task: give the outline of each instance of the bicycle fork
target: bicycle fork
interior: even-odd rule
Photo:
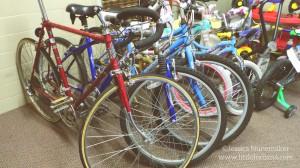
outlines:
[[[172,95],[170,94],[171,90],[169,84],[163,84],[164,93],[166,97],[166,100],[169,111],[170,119],[171,122],[176,122],[177,118],[174,106],[172,99]],[[165,75],[168,79],[169,78],[173,79],[173,75],[172,75],[170,67],[167,60],[166,59],[162,54],[161,52],[158,57],[158,61],[160,68],[160,73]]]
[[[189,83],[192,89],[196,96],[198,103],[201,107],[207,107],[207,103],[203,95],[201,90],[198,85],[193,79],[189,79]],[[194,70],[195,68],[195,63],[193,53],[190,45],[185,48],[185,54],[188,66],[190,68]]]
[[[119,89],[119,94],[120,100],[122,104],[128,113],[131,113],[131,109],[127,92],[125,85],[125,82],[122,74],[123,74],[119,67],[119,65],[116,59],[115,58],[111,58],[110,63],[111,61],[112,70],[111,72],[114,77]]]

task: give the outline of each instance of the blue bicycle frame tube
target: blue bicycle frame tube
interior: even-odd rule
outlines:
[[[90,65],[90,69],[92,78],[92,80],[95,80],[96,78],[96,74],[97,76],[96,72],[94,60],[94,57],[92,48],[91,46],[87,48],[88,56]],[[91,39],[88,37],[87,36],[85,44],[87,44],[91,43]]]
[[[195,62],[192,50],[191,45],[190,45],[186,47],[185,50],[185,54],[188,66],[190,68],[194,70],[195,68]]]
[[[197,98],[198,102],[201,106],[202,107],[206,107],[206,101],[203,95],[201,90],[198,85],[194,80],[190,79],[189,78],[189,83],[195,94]],[[194,69],[195,69],[195,62],[192,50],[191,45],[190,45],[185,48],[185,55],[187,60],[188,66],[189,68]]]
[[[105,78],[104,80],[100,85],[99,87],[98,85],[98,88],[101,94],[107,87],[108,87],[113,79],[114,78],[110,75],[112,74],[108,74]]]
[[[165,95],[167,96],[167,103],[169,111],[170,118],[171,122],[176,122],[176,114],[173,102],[171,101],[172,99],[172,97],[170,93],[171,93],[170,90],[171,89],[169,85],[170,84],[164,84]],[[166,64],[167,70],[165,75],[167,78],[171,78],[172,80],[173,76],[171,72],[170,66],[171,64],[169,60],[166,60]]]
[[[69,49],[64,53],[64,58],[63,56],[62,62],[65,62],[71,55],[75,55],[75,56],[82,53],[82,51],[83,51],[89,47],[91,47],[93,44],[93,42],[88,42],[90,43],[87,43],[81,46],[76,48],[77,47],[72,47]],[[77,87],[79,88],[72,87],[78,91],[83,92],[83,88],[81,87]],[[95,70],[95,68],[93,65],[93,69],[90,70]]]

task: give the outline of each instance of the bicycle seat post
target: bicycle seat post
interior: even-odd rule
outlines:
[[[45,7],[43,1],[44,0],[38,0],[39,6],[42,14],[43,20],[43,21],[47,21],[48,19],[48,18]]]

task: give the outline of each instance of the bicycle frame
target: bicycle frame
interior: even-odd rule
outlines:
[[[171,45],[162,55],[167,58],[166,61],[166,71],[164,75],[169,78],[174,78],[174,77],[171,71],[171,67],[173,67],[171,59],[172,60],[180,51],[184,50],[187,55],[188,64],[189,68],[194,69],[195,69],[194,64],[194,60],[192,51],[191,47],[189,47],[190,42],[187,42],[188,38],[184,36],[182,36]],[[189,82],[193,90],[197,97],[198,101],[200,105],[205,107],[207,103],[199,87],[197,87],[197,84],[191,80]],[[173,111],[172,108],[173,107],[170,96],[168,96],[166,91],[165,92],[167,97],[168,97],[167,101],[170,108],[170,116],[172,116],[172,121],[176,121],[176,116]],[[142,74],[151,72],[154,68],[155,69],[158,64],[158,60],[157,60],[151,64],[145,69],[142,72]],[[174,35],[177,35],[184,34],[185,31],[187,31],[187,25],[183,25],[185,26],[182,26],[174,32]],[[133,54],[134,49],[130,43],[127,47],[127,51],[124,55],[123,58],[129,56],[132,52]],[[93,62],[93,55],[91,46],[89,46],[88,51],[88,57],[90,61],[92,60]],[[130,67],[131,71],[132,74],[136,76],[137,72],[134,66]],[[102,90],[106,87],[105,82],[103,82],[99,87],[100,92]],[[85,38],[86,40],[85,45],[89,45],[88,44],[91,38],[87,37]],[[90,64],[90,69],[95,69],[95,65]],[[165,36],[161,38],[163,39],[167,39],[169,37]],[[166,90],[168,90],[168,86],[164,86],[165,91]],[[91,75],[93,75],[93,71],[91,71]],[[109,81],[109,78],[106,79]]]
[[[75,34],[88,37],[98,42],[102,42],[106,44],[106,48],[108,52],[110,59],[110,63],[101,74],[98,75],[98,76],[87,89],[79,98],[75,100],[73,106],[76,110],[83,101],[94,89],[96,87],[102,83],[105,76],[112,74],[114,77],[119,88],[119,94],[121,102],[124,107],[129,114],[131,111],[131,107],[130,107],[124,80],[117,60],[115,57],[115,53],[114,48],[112,42],[112,37],[108,32],[104,35],[100,35],[91,33],[73,28],[62,25],[49,21],[46,12],[44,5],[42,0],[38,0],[41,11],[43,18],[42,26],[42,30],[46,29],[48,36],[50,40],[50,45],[54,54],[57,67],[59,71],[59,75],[63,85],[65,93],[68,97],[74,98],[71,91],[64,69],[62,65],[62,61],[60,57],[54,37],[52,30],[54,28],[58,29]],[[42,45],[43,43],[44,33],[40,33],[39,39],[37,47],[37,54],[35,58],[33,68],[32,79],[34,75],[34,70],[37,66],[40,54],[40,50],[43,46]],[[45,93],[41,93],[51,100],[53,100],[53,97],[43,91]],[[90,44],[86,45],[81,48],[82,49],[88,48],[88,46],[92,45],[92,41]]]
[[[195,69],[194,62],[194,54],[195,54],[192,50],[191,44],[199,48],[203,54],[209,53],[213,53],[219,55],[224,55],[228,53],[232,53],[235,57],[236,56],[240,63],[242,68],[244,67],[243,60],[238,56],[237,51],[235,47],[236,39],[232,37],[232,40],[227,41],[223,41],[215,47],[210,49],[206,47],[202,46],[196,42],[187,35],[185,35],[188,31],[188,25],[183,25],[171,35],[177,36],[181,36],[163,53],[163,56],[168,57],[166,64],[168,68],[165,75],[168,77],[173,77],[171,72],[170,67],[172,67],[171,59],[172,59],[182,51],[184,50],[188,64],[188,68]],[[197,96],[199,104],[204,105],[206,104],[205,98],[203,96],[200,89],[191,81],[190,82],[191,86],[193,90]],[[95,70],[95,65],[93,65],[94,60],[93,59],[92,47],[89,47],[88,52],[88,56],[90,63],[91,74],[93,77],[96,73],[92,70]],[[146,73],[151,71],[151,70],[155,69],[158,64],[158,60],[156,60],[141,72]],[[127,50],[127,56],[126,53],[124,57],[131,55],[128,53],[132,53],[132,48],[129,44]],[[203,29],[199,25],[195,25],[197,26],[192,28],[196,30]],[[136,72],[135,67],[131,67],[133,75]],[[86,40],[86,44],[91,40],[87,36]],[[169,36],[164,36],[160,39],[165,39]]]
[[[172,61],[178,54],[184,50],[186,57],[188,64],[187,62],[188,67],[194,70],[195,69],[194,56],[191,46],[191,42],[190,42],[188,37],[184,35],[187,30],[187,25],[183,25],[178,29],[174,32],[174,36],[184,34],[180,37],[169,46],[162,55],[161,57],[167,58],[165,63],[167,68],[165,74],[166,77],[170,78],[174,78],[174,76],[171,71],[172,66],[175,70],[176,68],[177,67],[172,64]],[[194,81],[190,79],[189,83],[197,98],[198,103],[202,106],[206,108],[207,103],[203,95],[201,90],[198,86]],[[158,64],[158,60],[155,60],[155,61],[142,71],[142,73],[147,73],[155,69]],[[130,45],[127,46],[128,53],[131,53],[131,49],[132,50]],[[163,36],[162,39],[166,39],[169,37],[167,36]]]
[[[211,48],[204,46],[195,41],[192,42],[194,47],[200,51],[196,51],[195,53],[196,57],[198,55],[211,54],[221,56],[225,56],[228,54],[232,54],[237,60],[242,70],[245,69],[244,60],[240,57],[238,53],[238,49],[235,46],[237,42],[236,37],[234,36],[230,39],[232,40],[224,40],[220,42],[215,46]],[[245,30],[240,32],[240,34],[242,37],[247,35],[250,32],[250,28],[249,30]],[[194,31],[197,35],[197,32],[201,31],[201,29],[200,25],[196,25],[194,28]],[[258,30],[255,34],[256,39],[259,33]]]
[[[211,54],[217,55],[224,56],[228,53],[232,53],[235,56],[237,56],[237,50],[234,46],[236,43],[236,38],[234,37],[233,36],[232,40],[224,41],[222,41],[215,46],[216,47],[210,48],[206,47],[202,45],[195,41],[193,41],[193,45],[198,49],[201,50],[194,53],[198,55],[206,54],[210,53]]]

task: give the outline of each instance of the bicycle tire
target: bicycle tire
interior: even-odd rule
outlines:
[[[204,86],[202,87],[210,90],[214,97],[217,101],[218,105],[215,105],[219,107],[218,109],[220,113],[218,128],[216,128],[217,132],[214,133],[214,136],[210,142],[208,146],[204,146],[201,150],[200,147],[194,155],[193,162],[196,163],[205,159],[209,157],[212,153],[218,146],[222,139],[225,133],[226,125],[226,115],[227,111],[225,107],[225,103],[223,97],[212,81],[207,77],[201,73],[197,73],[196,71],[189,68],[180,66],[176,66],[175,73],[180,76],[181,75],[186,76],[194,80],[198,83]],[[200,124],[200,130],[203,134],[207,134],[202,129],[206,130]],[[205,123],[205,117],[200,117],[200,123]],[[197,103],[196,104],[200,110],[201,106]],[[190,92],[191,95],[195,96],[194,94]],[[195,99],[194,101],[197,102]]]
[[[253,112],[254,106],[254,96],[252,90],[252,88],[250,82],[244,72],[233,62],[227,59],[222,58],[218,56],[210,55],[209,55],[201,57],[197,57],[197,61],[201,61],[214,64],[219,65],[229,70],[239,81],[243,87],[244,89],[244,93],[247,99],[247,106],[243,109],[244,116],[242,120],[239,120],[237,128],[235,128],[228,132],[226,132],[220,145],[221,146],[225,145],[237,138],[245,129],[249,122],[251,118]],[[229,119],[228,115],[226,119]],[[230,111],[229,108],[228,111]]]
[[[58,115],[56,115],[48,109],[44,110],[41,104],[33,97],[34,93],[32,93],[30,84],[29,84],[31,80],[31,74],[26,80],[23,73],[22,64],[21,66],[22,59],[21,61],[22,50],[26,42],[28,42],[34,45],[34,49],[36,41],[30,38],[25,38],[21,40],[20,41],[17,48],[16,57],[16,64],[20,82],[26,98],[26,101],[29,101],[34,107],[41,116],[48,121],[54,123],[58,122],[60,119]],[[39,50],[41,54],[40,58],[45,57],[54,73],[53,74],[57,80],[58,78],[58,73],[55,67],[55,65],[50,57],[44,49]],[[33,61],[36,55],[34,55],[32,61]],[[57,82],[61,82],[58,79]],[[32,72],[32,65],[31,67],[30,66]],[[26,53],[29,54],[29,52]],[[31,54],[33,54],[32,51]]]
[[[178,164],[181,164],[180,167],[186,167],[192,159],[193,155],[196,150],[199,137],[199,127],[200,129],[199,121],[199,117],[197,111],[196,105],[194,103],[192,99],[186,91],[179,85],[175,82],[167,78],[156,75],[141,75],[143,76],[138,76],[131,78],[131,82],[140,82],[144,80],[151,80],[151,79],[160,81],[168,83],[180,90],[186,97],[189,103],[190,101],[191,105],[192,109],[193,107],[193,115],[195,115],[195,131],[197,132],[192,133],[195,135],[193,144],[190,145],[189,153],[185,156],[185,160],[180,162],[175,165],[166,165],[164,164],[163,166],[168,166],[172,167],[174,166],[178,166]],[[89,143],[86,141],[87,131],[88,127],[89,129],[89,125],[92,121],[92,119],[96,114],[96,110],[97,112],[98,108],[105,99],[105,98],[110,99],[108,98],[118,90],[117,86],[111,86],[110,88],[103,92],[103,93],[97,100],[95,104],[88,115],[82,129],[80,136],[80,156],[84,167],[91,167],[90,162],[89,164],[86,148],[86,143]],[[120,119],[120,123],[121,127],[125,133],[125,134],[129,135],[127,131],[128,131],[126,126],[125,127],[126,121]],[[153,161],[154,157],[149,157],[142,153],[142,157],[147,159],[145,160],[150,161],[154,162]],[[129,139],[125,137],[126,142],[130,144],[131,143],[132,143],[131,139]],[[154,165],[160,167],[162,167],[161,163],[156,163],[152,165]],[[124,111],[120,109],[120,115],[125,115]],[[140,149],[136,149],[132,151],[137,153]],[[116,160],[113,161],[116,162]]]
[[[262,77],[263,75],[259,67],[253,62],[248,60],[244,60],[245,70],[244,70],[247,76],[249,76],[249,79],[253,87],[257,87],[256,86],[258,82]],[[253,74],[255,76],[250,75]],[[251,72],[252,70],[252,73]],[[251,74],[248,74],[249,73]],[[255,78],[252,78],[253,77]]]
[[[288,74],[293,67],[290,61],[288,60],[278,60],[270,66],[259,82],[256,89],[255,94],[255,106],[256,110],[261,111],[266,109],[274,104],[276,100],[278,88],[279,88],[276,84],[277,82],[281,80],[288,75]],[[264,97],[262,92],[266,91],[266,87],[270,88],[268,89],[273,89],[271,94],[270,97]]]

